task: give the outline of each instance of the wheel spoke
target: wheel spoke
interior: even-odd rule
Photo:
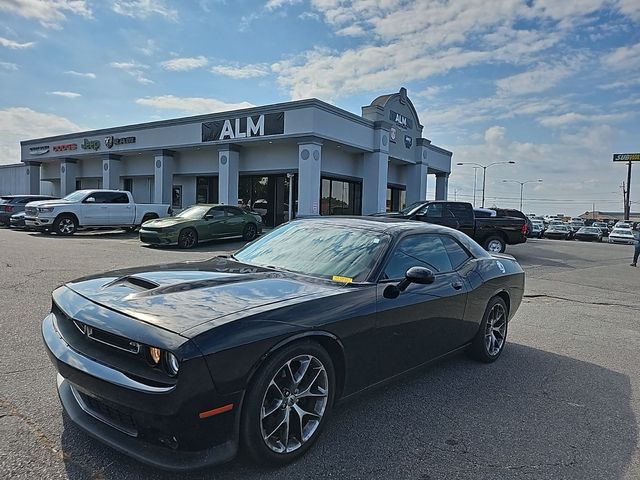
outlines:
[[[312,359],[308,358],[303,361],[301,361],[300,369],[298,371],[298,378],[294,377],[293,378],[296,386],[300,385],[300,384],[304,378],[308,370],[311,363],[311,360]]]
[[[271,415],[277,411],[280,410],[283,404],[284,403],[282,399],[279,399],[267,410],[264,405],[262,408],[261,420]]]
[[[268,439],[274,435],[284,424],[288,422],[288,412],[285,412],[285,415],[282,421],[280,421],[276,427],[267,435],[266,434],[266,439]]]

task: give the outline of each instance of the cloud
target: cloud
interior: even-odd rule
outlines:
[[[212,98],[192,97],[179,97],[172,95],[139,98],[134,102],[139,105],[148,106],[160,109],[173,110],[185,112],[192,114],[199,114],[210,113],[241,109],[253,107],[254,105],[248,102],[232,103],[227,103],[221,100]]]
[[[112,6],[113,11],[119,14],[139,19],[145,19],[153,15],[158,15],[166,18],[172,21],[177,21],[178,17],[178,10],[169,7],[164,0],[116,0]]]
[[[576,123],[599,123],[616,122],[624,120],[628,118],[630,114],[628,113],[602,114],[589,115],[573,112],[569,112],[561,115],[547,116],[539,118],[538,121],[542,126],[549,127],[560,127]]]
[[[196,57],[188,57],[176,58],[161,62],[160,64],[163,69],[173,71],[187,71],[203,67],[208,64],[208,60],[203,56]]]
[[[66,118],[51,114],[38,112],[26,107],[13,107],[0,110],[0,163],[15,163],[20,161],[20,141],[36,138],[85,130]]]
[[[18,70],[18,66],[14,63],[8,62],[0,62],[0,69],[10,71],[16,71]]]
[[[497,144],[503,142],[505,138],[506,134],[506,128],[499,126],[492,126],[485,131],[484,139],[487,144]]]
[[[66,20],[66,14],[70,14],[79,15],[86,18],[92,18],[92,12],[85,0],[11,0],[0,2],[0,10],[7,11],[28,19],[35,19],[46,28],[60,29],[62,22]]]
[[[133,61],[127,62],[111,62],[110,65],[113,68],[122,70],[126,72],[134,78],[138,82],[142,84],[151,84],[155,82],[146,77],[145,72],[149,67],[148,65],[141,64],[137,62]]]
[[[63,72],[66,74],[85,78],[95,79],[96,77],[95,73],[87,72],[85,73],[72,70],[71,70]]]
[[[214,66],[209,70],[213,73],[237,79],[244,79],[265,76],[269,74],[269,67],[264,64],[251,64],[245,65],[229,64],[227,65],[218,65]]]
[[[81,94],[73,92],[65,91],[50,91],[52,92],[47,92],[48,94],[73,99],[73,98],[77,98],[81,96]]]
[[[539,93],[551,89],[573,73],[573,68],[566,65],[548,65],[544,64],[527,71],[498,80],[496,84],[498,90],[498,94],[506,96],[517,95],[524,95],[534,93]]]
[[[265,9],[269,11],[272,11],[283,7],[284,6],[288,6],[293,5],[300,4],[302,0],[268,0],[266,4],[265,5]]]
[[[24,49],[33,47],[35,44],[35,42],[20,43],[15,41],[10,40],[3,37],[0,37],[0,46],[12,49]]]
[[[610,69],[619,71],[624,70],[635,70],[640,68],[640,42],[632,45],[620,47],[614,50],[602,58],[602,62],[604,66]]]

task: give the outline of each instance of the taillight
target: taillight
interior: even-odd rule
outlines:
[[[522,227],[521,232],[526,235],[528,232],[528,225],[525,223]]]
[[[5,206],[4,209],[5,207],[5,212],[11,212],[15,209],[14,208],[13,206]]]

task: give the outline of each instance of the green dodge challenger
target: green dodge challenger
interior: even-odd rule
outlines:
[[[175,216],[151,220],[142,224],[140,231],[140,240],[144,243],[155,245],[176,245],[186,249],[195,247],[199,242],[228,237],[240,237],[248,241],[255,239],[258,234],[262,233],[262,219],[258,213],[247,212],[237,207],[224,205],[198,204],[189,207]]]

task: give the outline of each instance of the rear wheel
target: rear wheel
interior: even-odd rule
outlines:
[[[56,234],[63,236],[67,236],[72,235],[76,232],[78,226],[77,221],[74,216],[68,215],[61,215],[54,221],[53,228]]]
[[[494,297],[489,302],[487,306],[479,329],[473,341],[470,351],[471,355],[478,360],[487,363],[491,363],[498,359],[504,348],[506,342],[508,322],[508,311],[505,301],[500,297]]]
[[[242,414],[241,437],[246,452],[256,461],[264,464],[281,465],[291,462],[303,455],[317,439],[333,405],[335,379],[334,368],[330,357],[324,349],[314,342],[305,342],[292,344],[275,353],[260,369],[246,394]]]
[[[506,245],[505,240],[498,236],[489,236],[485,241],[483,245],[486,250],[493,253],[502,253],[506,250]]]
[[[248,223],[244,228],[242,238],[246,241],[251,241],[256,238],[257,234],[257,228],[255,224],[251,223]]]
[[[183,249],[188,249],[193,248],[197,245],[198,241],[198,236],[196,231],[192,228],[186,228],[181,231],[179,235],[178,242],[178,246]]]

